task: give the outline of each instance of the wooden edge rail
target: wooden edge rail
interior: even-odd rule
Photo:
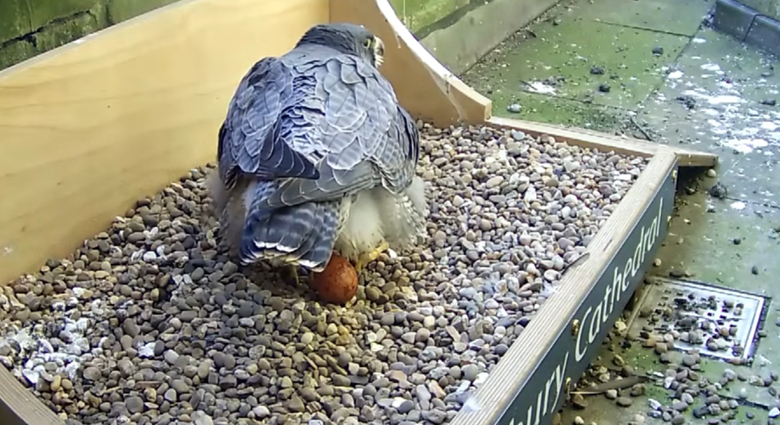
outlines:
[[[550,297],[493,370],[487,380],[465,404],[450,425],[527,425],[548,423],[564,400],[567,389],[585,371],[599,345],[622,311],[667,234],[672,212],[676,182],[677,156],[671,149],[660,148],[587,248],[583,261],[566,270],[556,292]]]
[[[0,424],[5,425],[63,425],[66,423],[61,419],[50,409],[46,406],[30,391],[22,386],[13,374],[7,370],[4,366],[0,365]]]
[[[714,154],[676,147],[671,147],[664,145],[632,138],[616,136],[589,130],[569,128],[554,125],[497,117],[492,117],[487,121],[494,126],[517,129],[537,137],[542,134],[548,134],[559,140],[583,147],[588,147],[603,151],[612,151],[623,154],[631,154],[643,156],[652,156],[661,149],[671,150],[678,158],[678,166],[685,167],[712,167],[718,164],[718,156]]]

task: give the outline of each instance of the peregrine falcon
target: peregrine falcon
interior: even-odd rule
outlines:
[[[415,174],[419,156],[419,133],[415,121],[398,102],[393,87],[378,70],[383,61],[384,47],[382,40],[362,26],[344,23],[314,25],[301,37],[293,49],[279,57],[267,57],[258,61],[240,81],[218,133],[218,171],[210,176],[209,186],[215,209],[220,218],[220,237],[243,266],[265,259],[275,266],[290,266],[297,281],[299,266],[314,272],[324,271],[334,251],[351,261],[359,271],[389,248],[400,252],[427,239],[426,220],[428,209],[423,181]]]

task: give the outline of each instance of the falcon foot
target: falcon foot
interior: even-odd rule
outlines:
[[[389,249],[389,244],[384,240],[374,251],[360,255],[355,265],[355,268],[358,274],[359,273],[366,268],[368,264],[378,259],[380,255]]]
[[[301,284],[299,283],[301,283],[299,275],[298,268],[296,265],[290,265],[285,268],[284,267],[285,273],[285,280],[292,280],[295,284],[296,286]]]

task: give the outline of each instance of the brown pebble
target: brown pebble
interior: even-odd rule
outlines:
[[[584,397],[580,394],[574,394],[571,401],[573,405],[577,408],[581,409],[585,409],[588,405],[588,404]]]
[[[631,387],[630,394],[633,397],[638,397],[644,395],[646,391],[645,385],[643,384],[637,384]]]
[[[656,345],[656,340],[654,336],[650,336],[645,340],[644,345],[647,348],[654,348]]]

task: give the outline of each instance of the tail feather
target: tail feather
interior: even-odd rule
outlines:
[[[340,225],[340,202],[330,202],[319,204],[323,207],[321,212],[322,222],[320,229],[317,233],[317,239],[308,252],[307,260],[314,264],[318,264],[317,268],[312,266],[312,270],[319,272],[323,270],[330,260],[334,246],[338,237],[338,229]]]
[[[311,252],[317,245],[320,237],[315,232],[315,230],[324,229],[323,225],[324,215],[315,215],[312,224],[304,236],[302,242],[298,248],[283,257],[288,261],[295,262],[302,261],[317,264],[320,258]],[[293,238],[287,238],[290,240]]]
[[[263,241],[274,241],[274,248],[278,251],[286,253],[291,253],[297,251],[305,240],[309,238],[315,227],[317,221],[321,222],[321,218],[318,217],[319,205],[313,203],[309,203],[299,208],[293,207],[287,207],[271,216],[269,220],[269,224],[267,233],[264,237]],[[284,210],[286,213],[279,213]]]
[[[243,230],[240,246],[240,261],[245,265],[260,259],[279,259],[287,263],[301,265],[314,271],[321,271],[328,263],[337,234],[338,216],[338,202],[312,202],[276,209],[262,209],[256,207],[270,191],[265,187],[256,187],[248,189],[246,200],[251,200]],[[265,182],[260,182],[256,186],[265,186]]]

